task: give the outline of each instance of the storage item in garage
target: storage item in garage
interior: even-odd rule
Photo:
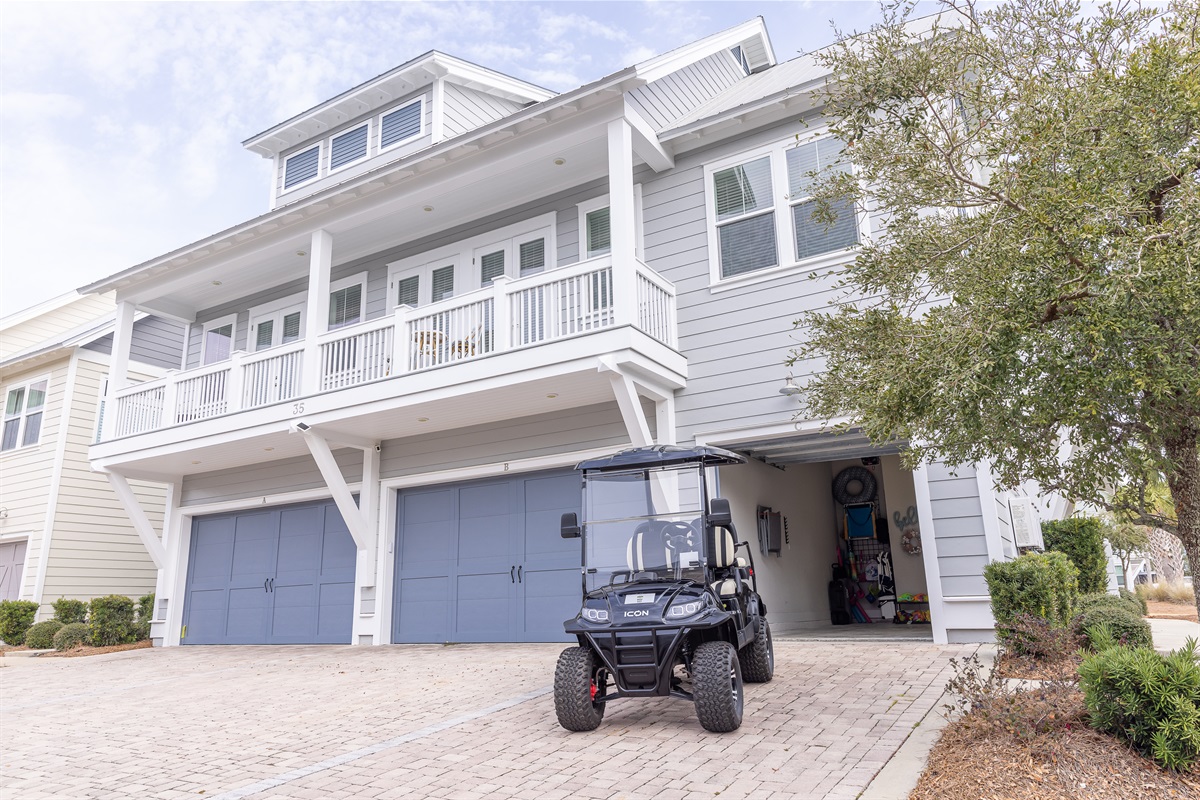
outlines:
[[[828,594],[830,606],[831,621],[832,625],[842,625],[851,624],[853,620],[845,570],[840,564],[832,564],[833,579],[828,583]]]
[[[773,511],[770,507],[759,506],[757,510],[758,532],[760,551],[765,555],[780,555],[781,551],[784,525],[782,513]]]
[[[845,529],[849,539],[874,539],[876,535],[876,529],[874,517],[874,505],[870,502],[861,504],[849,505],[845,507]]]

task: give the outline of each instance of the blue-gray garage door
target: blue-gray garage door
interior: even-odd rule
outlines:
[[[193,524],[183,622],[182,644],[347,644],[351,643],[356,552],[355,544],[335,505],[330,501],[194,518]]]
[[[580,541],[560,538],[560,516],[567,511],[580,512],[580,478],[574,471],[539,474],[404,490],[399,493],[393,625],[393,642],[551,642],[568,640],[563,631],[563,621],[577,614],[581,600]]]

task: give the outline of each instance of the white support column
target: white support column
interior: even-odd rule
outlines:
[[[937,553],[936,531],[934,525],[928,479],[928,465],[921,465],[913,471],[914,491],[920,527],[922,556],[925,569],[927,590],[933,635],[936,644],[946,644],[948,640],[946,620],[946,607],[944,599]]]
[[[619,325],[634,324],[636,311],[636,224],[633,173],[633,148],[631,127],[624,118],[610,121],[608,128],[609,205],[614,307],[614,324]]]
[[[408,319],[414,307],[407,305],[398,305],[393,316],[394,322],[392,364],[391,369],[391,375],[399,375],[409,371],[411,359],[412,335],[409,331]]]
[[[125,477],[117,473],[109,471],[105,473],[117,496],[129,517],[135,530],[157,568],[161,571],[167,566],[167,556],[162,542]]]
[[[128,368],[134,319],[136,311],[136,307],[134,303],[126,301],[117,304],[116,315],[110,360],[109,383],[109,397],[116,391],[126,388],[129,384]]]
[[[160,646],[168,643],[167,622],[171,605],[175,601],[173,597],[173,587],[177,584],[176,575],[182,562],[178,546],[179,532],[177,526],[179,516],[177,512],[180,503],[182,491],[182,478],[177,478],[168,483],[165,502],[162,543],[166,557],[166,565],[158,571],[155,590],[155,603],[151,623],[151,640],[158,640]]]
[[[501,275],[493,279],[494,322],[493,339],[492,347],[494,352],[502,352],[512,348],[512,321],[510,287],[511,277]]]
[[[356,613],[353,628],[352,644],[357,645],[363,636],[369,636],[373,644],[379,642],[381,616],[379,606],[380,600],[377,584],[375,557],[379,542],[380,448],[376,445],[363,450],[363,473],[359,501],[360,512],[367,535],[371,541],[369,553],[359,549],[358,555],[355,584]]]
[[[301,396],[317,394],[320,387],[320,366],[318,336],[326,331],[328,326],[330,281],[333,243],[332,235],[324,230],[317,230],[312,233],[310,249],[309,277],[306,313],[305,347],[303,356],[301,378]]]
[[[656,415],[656,436],[658,444],[669,445],[677,445],[676,436],[675,407],[675,399],[673,394],[655,401]]]

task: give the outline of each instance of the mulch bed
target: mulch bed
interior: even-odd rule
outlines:
[[[153,645],[149,639],[136,642],[100,647],[86,646],[67,651],[44,653],[39,658],[69,658],[82,657],[131,650],[149,648]]]
[[[909,800],[1131,800],[1162,800],[1200,797],[1200,772],[1174,773],[1160,768],[1120,741],[1087,726],[1081,694],[1075,691],[1052,729],[1026,739],[1000,726],[980,724],[969,716],[950,724],[930,755],[928,764]]]
[[[1161,619],[1172,619],[1198,621],[1197,608],[1191,603],[1176,603],[1151,600],[1147,602],[1148,608],[1147,617]]]
[[[1019,657],[1005,650],[998,658],[995,667],[999,674],[1006,678],[1037,680],[1074,680],[1077,676],[1078,667],[1082,662],[1082,657],[1076,653],[1069,654],[1057,663]]]

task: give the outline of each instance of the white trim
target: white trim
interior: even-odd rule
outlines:
[[[371,149],[372,119],[369,118],[361,123],[347,128],[329,136],[328,158],[329,163],[326,175],[333,175],[372,157]],[[332,165],[333,140],[340,137],[354,132],[364,127],[367,129],[363,154],[336,168]]]
[[[592,253],[586,252],[586,215],[592,212],[610,206],[609,194],[605,193],[589,200],[583,201],[577,204],[577,216],[579,251],[578,256],[580,261],[601,256],[611,251],[611,227],[612,221],[610,213],[610,249],[604,253]],[[638,258],[644,260],[643,185],[637,182],[634,186],[635,231],[635,251]]]
[[[506,249],[505,274],[515,279],[520,276],[515,240],[527,240],[543,233],[546,240],[546,272],[557,267],[556,211],[540,215],[387,264],[388,270],[388,297],[386,307],[390,312],[397,307],[396,284],[397,280],[415,275],[421,276],[418,292],[418,306],[432,302],[432,272],[446,266],[454,266],[455,297],[480,288],[480,274],[475,262],[480,250]]]
[[[1008,560],[1003,551],[1003,544],[999,528],[999,521],[990,465],[986,460],[975,463],[977,488],[981,507],[985,538],[989,562]]]
[[[78,358],[73,354],[68,365],[62,404],[60,408],[57,439],[50,483],[47,493],[47,501],[40,550],[38,569],[32,599],[40,605],[44,588],[58,502],[61,486],[61,479],[66,459],[65,456],[78,370]],[[43,430],[47,419],[43,416]]]
[[[384,153],[420,138],[426,133],[425,106],[425,95],[423,92],[415,98],[410,98],[387,108],[379,112],[372,118],[375,122],[378,133],[377,140],[376,154]],[[389,114],[400,110],[416,102],[419,106],[418,114],[419,128],[417,133],[408,137],[398,140],[386,146],[382,144],[383,128],[383,117]]]
[[[802,273],[849,263],[857,256],[858,246],[834,250],[801,259],[795,258],[795,234],[791,210],[793,203],[789,190],[786,152],[790,149],[831,137],[827,126],[817,126],[801,137],[767,144],[704,164],[704,185],[706,232],[709,256],[709,292],[714,293],[774,279],[782,274]],[[756,211],[735,219],[722,221],[721,225],[771,213],[775,222],[776,265],[728,277],[721,277],[720,249],[713,177],[717,172],[764,158],[770,158],[772,201],[771,211]],[[855,211],[860,245],[870,237],[869,215],[856,207]]]
[[[235,349],[237,326],[237,314],[234,313],[203,323],[201,327],[200,367],[228,361]],[[206,360],[207,344],[207,333],[214,328],[219,328],[229,324],[231,331],[229,347],[230,355],[222,359],[210,362]]]
[[[928,466],[922,463],[912,472],[914,491],[921,533],[922,557],[924,563],[926,582],[926,592],[929,599],[931,626],[936,644],[947,644],[948,640],[945,613],[946,608],[942,590],[940,570],[937,554],[936,531],[934,525],[928,479]]]
[[[0,453],[7,454],[40,448],[46,428],[53,375],[53,371],[23,381],[6,384],[0,387],[0,436],[7,421],[7,398],[13,390],[24,388],[21,413],[13,418],[19,420],[17,429],[16,442],[14,447],[0,451]],[[30,387],[43,381],[47,382],[40,412],[42,416],[37,441],[29,444],[22,444],[29,416],[28,404]],[[73,376],[75,361],[73,355],[68,368],[68,378]],[[70,392],[71,386],[65,391]]]
[[[280,157],[283,165],[278,179],[281,192],[287,193],[319,180],[326,175],[325,163],[327,156],[325,144],[326,140],[322,139],[313,144],[307,143],[297,149],[289,155]],[[315,176],[289,186],[286,185],[286,178],[287,162],[292,158],[310,151],[314,147],[318,148],[317,169]]]
[[[439,77],[432,83],[430,91],[431,113],[431,124],[430,128],[431,144],[438,144],[444,137],[445,84],[445,77]],[[424,116],[424,109],[422,109],[422,119]]]

